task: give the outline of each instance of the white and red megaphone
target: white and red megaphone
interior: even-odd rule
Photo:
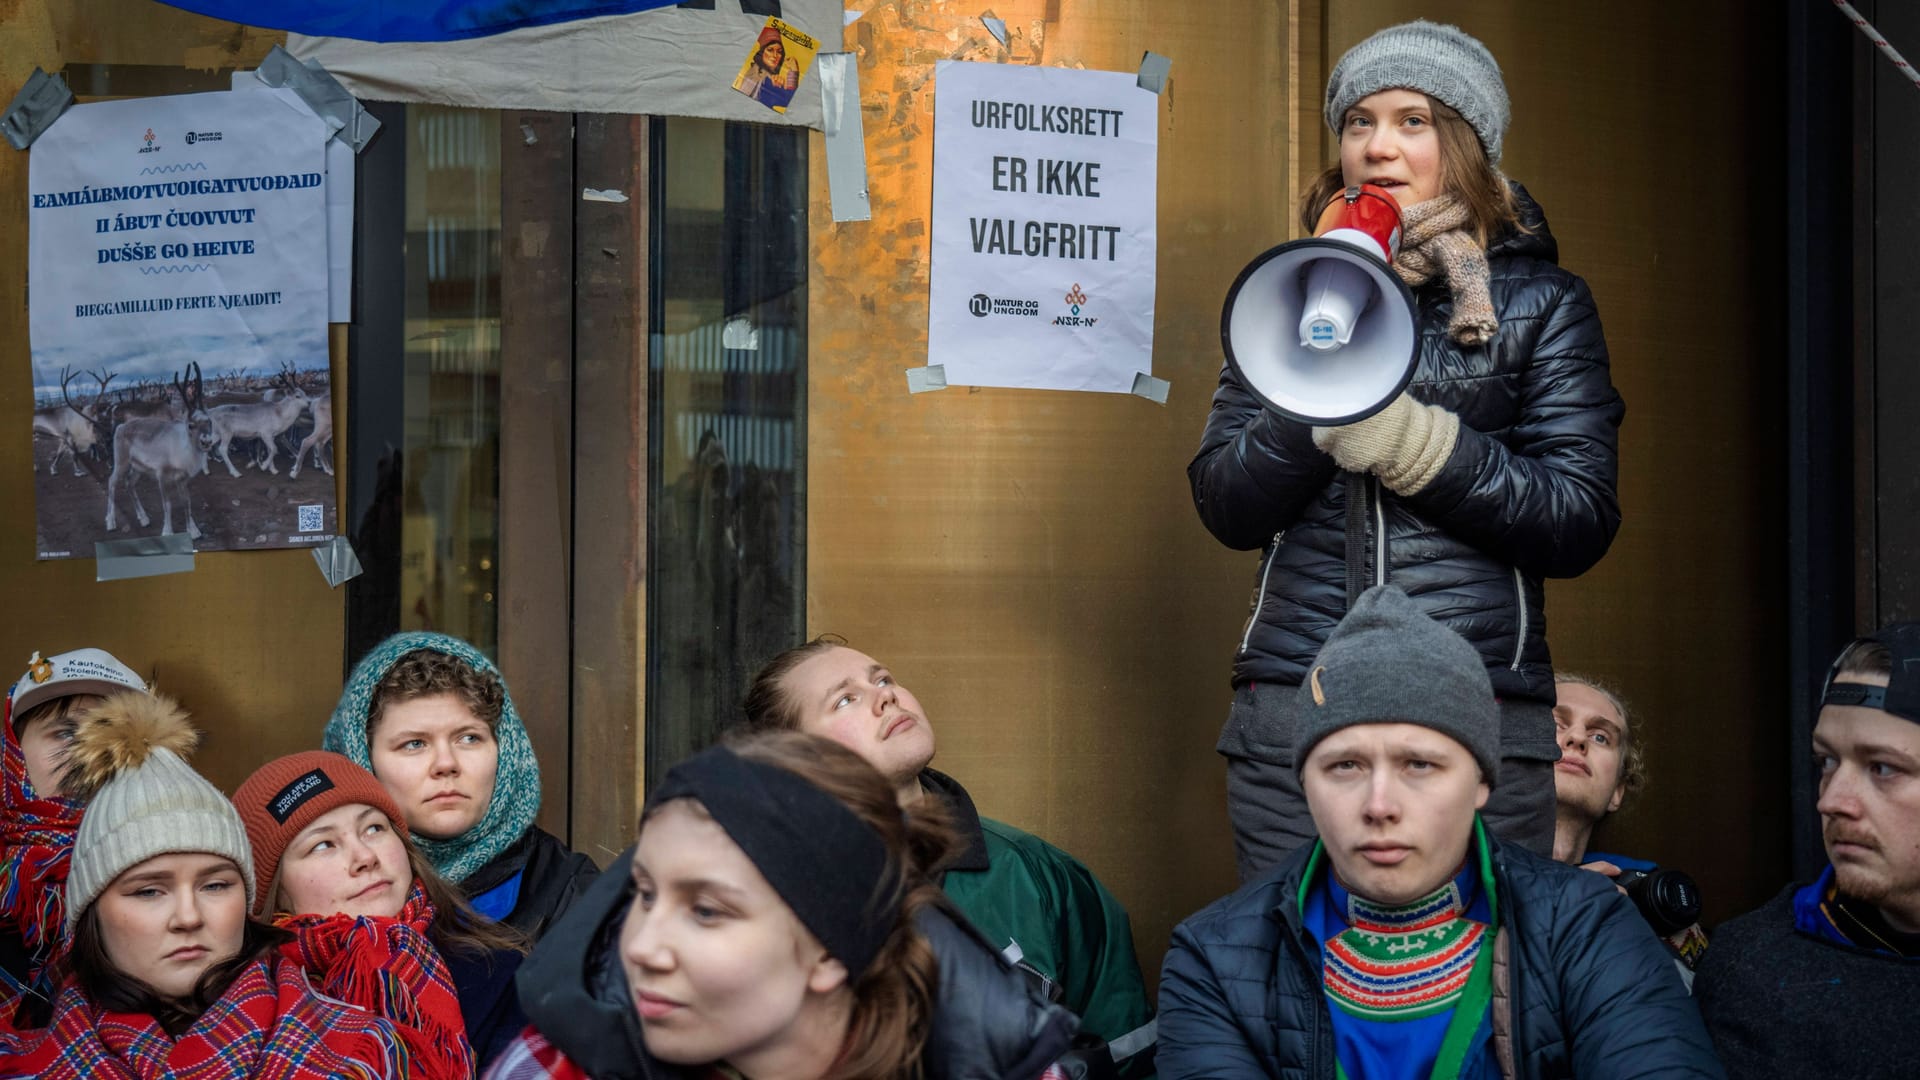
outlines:
[[[1400,241],[1400,212],[1394,196],[1376,185],[1358,185],[1337,194],[1323,213],[1314,237],[1279,245],[1258,256],[1241,272],[1228,293],[1222,315],[1222,338],[1227,360],[1244,385],[1268,407],[1295,420],[1324,427],[1350,423],[1372,415],[1398,396],[1410,380],[1417,360],[1416,306],[1412,293],[1390,267]]]

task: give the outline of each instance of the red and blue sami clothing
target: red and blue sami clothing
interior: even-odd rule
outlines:
[[[49,1011],[56,991],[52,975],[69,942],[65,926],[64,892],[73,843],[84,805],[74,800],[35,793],[26,773],[24,753],[12,724],[11,693],[0,713],[0,1024],[17,1023],[16,1010],[27,997]]]
[[[1303,923],[1320,947],[1324,993],[1328,1002],[1340,1074],[1374,1080],[1499,1077],[1492,1046],[1490,1017],[1492,948],[1495,927],[1492,883],[1483,843],[1476,852],[1452,879],[1430,894],[1402,907],[1376,904],[1348,891],[1330,869],[1310,865],[1300,900]],[[1314,862],[1323,862],[1324,851],[1316,848]]]
[[[61,991],[50,1026],[40,1031],[13,1034],[0,1029],[0,1080],[31,1076],[46,1080],[165,1080],[182,1077],[209,1080],[390,1080],[411,1075],[410,1062],[392,1027],[384,1020],[315,994],[300,966],[271,951],[247,965],[219,999],[177,1038],[170,1037],[151,1016],[97,1010],[70,979]]]

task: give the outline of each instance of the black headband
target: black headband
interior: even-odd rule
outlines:
[[[888,862],[883,838],[837,799],[788,770],[744,759],[724,747],[712,747],[672,767],[649,801],[649,812],[668,800],[685,797],[698,800],[832,956],[846,966],[851,979],[857,979],[875,958],[898,920],[899,897],[880,893]]]
[[[1880,710],[1920,723],[1920,622],[1898,622],[1883,628],[1874,635],[1857,639],[1842,651],[1831,666],[1821,692],[1820,705],[1858,706]],[[1868,642],[1877,643],[1888,649],[1891,657],[1891,669],[1886,687],[1861,683],[1837,681],[1844,660],[1860,645]]]

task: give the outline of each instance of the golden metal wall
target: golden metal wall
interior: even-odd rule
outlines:
[[[34,557],[31,408],[25,286],[28,255],[27,180],[29,154],[0,148],[0,286],[0,451],[0,505],[8,506],[13,527],[0,536],[0,592],[8,618],[0,626],[0,678],[15,679],[33,650],[52,652],[84,646],[104,647],[183,701],[207,736],[194,764],[228,791],[270,756],[314,746],[341,687],[344,595],[329,590],[308,550],[200,554],[193,574],[96,584],[92,559],[37,562]],[[69,65],[108,64],[198,70],[253,67],[282,35],[242,28],[143,0],[22,0],[0,6],[0,97],[10,98],[36,65],[53,72]],[[344,400],[344,336],[336,326],[333,338],[335,403]]]
[[[873,221],[832,223],[822,153],[815,153],[808,478],[809,629],[839,632],[889,665],[924,702],[941,741],[937,763],[971,787],[984,812],[1034,831],[1083,858],[1129,907],[1150,980],[1174,923],[1235,885],[1216,738],[1226,711],[1231,640],[1245,615],[1255,556],[1222,550],[1197,522],[1185,479],[1219,367],[1218,306],[1247,259],[1289,234],[1291,198],[1324,160],[1320,102],[1329,61],[1374,28],[1418,16],[1464,23],[1502,59],[1516,103],[1505,165],[1547,206],[1565,261],[1594,286],[1629,409],[1623,440],[1625,526],[1611,556],[1592,575],[1551,588],[1552,643],[1563,664],[1616,678],[1641,706],[1656,749],[1653,788],[1605,841],[1695,872],[1715,918],[1760,901],[1784,880],[1786,848],[1780,719],[1782,455],[1773,437],[1780,411],[1777,285],[1766,264],[1778,164],[1741,121],[1772,43],[1728,0],[1675,14],[1664,5],[1032,0],[994,6],[1012,36],[1004,50],[979,23],[979,5],[896,0],[870,4],[845,41],[859,57]],[[1155,374],[1173,383],[1165,409],[1126,396],[960,388],[908,396],[902,370],[925,362],[934,62],[947,58],[1132,70],[1146,48],[1174,59],[1161,113]]]

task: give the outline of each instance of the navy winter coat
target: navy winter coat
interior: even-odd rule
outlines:
[[[1492,855],[1501,928],[1496,941],[1494,1043],[1504,1076],[1515,1079],[1574,1077],[1587,1080],[1724,1076],[1703,1023],[1666,950],[1632,905],[1602,875],[1562,865],[1494,841]],[[1288,1080],[1333,1080],[1337,1057],[1317,946],[1301,922],[1298,900],[1302,875],[1314,847],[1309,844],[1263,876],[1183,922],[1174,932],[1159,991],[1159,1080],[1272,1077]]]
[[[1364,479],[1367,585],[1392,580],[1433,617],[1473,642],[1487,665],[1497,695],[1552,704],[1555,694],[1545,631],[1542,578],[1579,576],[1604,556],[1621,522],[1617,496],[1617,431],[1625,407],[1610,381],[1608,355],[1595,305],[1585,281],[1556,264],[1557,246],[1536,203],[1514,184],[1528,233],[1511,232],[1489,247],[1490,291],[1500,330],[1486,346],[1462,346],[1446,335],[1453,302],[1444,280],[1416,288],[1421,345],[1409,394],[1455,413],[1462,423],[1455,449],[1439,476],[1414,496],[1403,497]],[[1264,549],[1249,617],[1236,653],[1233,681],[1298,685],[1347,606],[1345,536],[1348,491],[1332,458],[1314,446],[1309,426],[1273,415],[1224,367],[1200,448],[1188,469],[1194,502],[1207,529],[1230,549]],[[1222,752],[1258,758],[1261,750],[1222,740]]]

